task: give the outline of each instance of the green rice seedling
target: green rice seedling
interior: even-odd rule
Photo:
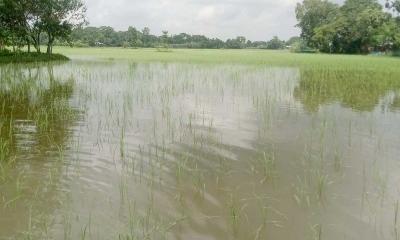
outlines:
[[[399,239],[398,225],[399,205],[399,201],[396,201],[394,211],[394,232],[395,238],[396,240]]]
[[[8,161],[9,160],[10,150],[9,142],[1,138],[0,139],[0,163],[3,163]]]
[[[377,193],[382,205],[383,205],[384,202],[386,198],[388,187],[388,178],[386,174],[377,172],[374,175],[375,181],[377,188]]]
[[[68,214],[63,214],[63,234],[64,240],[66,240],[71,239],[72,229],[71,216]]]
[[[349,121],[348,134],[348,146],[351,147],[352,145],[352,131],[353,125],[351,120]]]
[[[241,205],[234,200],[234,197],[232,193],[230,193],[230,199],[228,204],[229,214],[229,221],[231,226],[233,230],[233,234],[237,236],[240,224],[241,219],[244,217],[244,211],[247,206],[247,204],[243,204]]]
[[[330,184],[329,181],[328,175],[320,174],[322,173],[318,172],[316,177],[317,179],[317,196],[318,200],[322,201],[323,199],[324,194],[326,191],[327,186]]]
[[[64,159],[64,147],[61,145],[56,145],[58,152],[60,162],[61,161],[65,160]]]
[[[323,233],[323,229],[321,224],[315,224],[317,225],[311,226],[311,228],[313,235],[313,240],[320,240],[324,239],[322,237]]]
[[[81,233],[80,238],[82,240],[86,240],[87,238],[87,226],[85,226],[81,229]]]
[[[27,229],[16,224],[19,219],[28,219],[27,205],[32,203],[32,227],[29,234],[31,239],[56,237],[73,238],[163,239],[192,237],[196,238],[283,239],[290,234],[302,239],[321,239],[339,235],[341,231],[356,235],[360,218],[347,218],[361,213],[357,201],[361,190],[369,206],[361,211],[365,231],[373,231],[375,225],[388,230],[382,234],[389,239],[397,229],[397,209],[393,220],[393,210],[386,204],[375,206],[382,194],[387,202],[397,193],[390,183],[395,179],[398,128],[396,124],[398,113],[391,94],[400,90],[398,60],[385,57],[306,55],[272,51],[244,50],[175,50],[167,55],[144,49],[80,49],[58,48],[63,51],[80,56],[65,65],[49,66],[0,66],[0,190],[0,222],[11,222],[0,227],[0,238],[11,239]],[[303,236],[304,229],[317,216],[321,222],[347,222],[342,227],[322,230],[322,224],[310,228],[310,236]],[[93,222],[87,223],[73,213],[85,213],[89,206],[93,212]],[[373,174],[379,171],[386,166],[387,183],[380,184]],[[304,220],[295,225],[285,224],[291,218]],[[341,174],[334,187],[329,187],[335,174]],[[83,58],[85,54],[95,54],[90,58]],[[386,185],[383,195],[380,185]],[[222,216],[206,217],[211,213]],[[101,59],[115,58],[112,62]],[[63,214],[68,219],[60,220]]]
[[[334,170],[337,172],[342,172],[343,170],[343,158],[339,152],[340,151],[336,148],[333,158],[334,158]]]
[[[238,231],[236,230],[239,222],[240,214],[240,209],[236,207],[237,206],[233,203],[231,203],[229,209],[230,222],[234,230],[234,232]]]
[[[121,128],[120,141],[120,157],[122,161],[125,159],[125,139],[124,141],[125,137],[125,132],[124,128]]]
[[[266,152],[263,152],[262,163],[264,179],[263,178],[262,182],[266,182],[272,180],[273,180],[275,173],[276,165],[275,160],[275,156],[274,152],[271,153],[267,155]]]
[[[307,179],[303,178],[302,178],[298,176],[297,178],[297,182],[298,183],[294,184],[294,192],[293,197],[298,205],[301,206],[304,204],[308,207],[312,206],[311,205],[312,200],[312,196],[310,191],[310,187],[308,182]]]
[[[8,200],[5,203],[4,201],[3,208],[5,209],[13,207],[16,208],[16,202],[20,199],[21,199],[22,196],[20,195],[18,195],[14,197],[13,198]]]

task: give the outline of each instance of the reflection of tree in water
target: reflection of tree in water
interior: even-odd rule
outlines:
[[[390,109],[393,110],[400,110],[400,92],[396,93],[391,104],[390,105]]]
[[[0,167],[4,171],[0,171],[0,224],[0,232],[4,233],[6,237],[25,232],[26,236],[32,235],[37,237],[49,227],[51,214],[60,202],[60,189],[63,164],[61,157],[62,151],[65,147],[70,134],[68,130],[78,113],[70,107],[69,100],[73,94],[74,82],[72,78],[55,77],[53,71],[53,65],[49,64],[45,66],[29,66],[12,65],[0,67],[0,128]]]
[[[400,74],[391,72],[362,70],[314,69],[302,69],[299,86],[294,89],[294,97],[302,102],[306,109],[311,112],[317,111],[321,105],[323,105],[338,101],[345,107],[348,107],[358,111],[373,111],[379,102],[381,98],[385,96],[389,92],[400,88]]]

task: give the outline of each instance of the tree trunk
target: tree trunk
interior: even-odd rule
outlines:
[[[52,42],[49,42],[47,48],[47,54],[52,54],[53,44]]]
[[[47,50],[47,54],[52,54],[52,48],[54,40],[54,39],[51,33],[48,33],[48,36],[49,40],[48,38]]]
[[[28,52],[29,54],[31,51],[31,47],[29,39],[27,40]]]
[[[37,33],[36,40],[36,47],[37,53],[40,53],[41,51],[40,45],[41,45],[40,37],[40,33],[41,32]]]
[[[32,41],[32,44],[38,54],[39,53],[41,52],[40,45],[40,33],[32,33],[30,36],[30,41]]]

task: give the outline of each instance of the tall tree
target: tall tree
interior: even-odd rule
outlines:
[[[0,25],[1,27],[0,34],[2,45],[10,42],[15,50],[16,47],[19,47],[24,45],[26,33],[25,17],[24,10],[25,12],[24,1],[3,0],[0,5]]]
[[[300,4],[296,10],[303,37],[307,42],[309,46],[315,47],[324,52],[345,53],[368,53],[374,50],[386,51],[389,49],[395,49],[399,47],[399,40],[400,32],[399,25],[392,15],[383,10],[383,6],[376,0],[346,0],[342,6],[335,10],[335,14],[325,18],[317,18],[318,14],[316,14],[317,4],[310,6],[311,2],[315,3],[324,1],[314,0],[304,0],[303,5]],[[387,3],[387,7],[395,8],[396,2],[400,2],[400,0],[394,0]],[[310,22],[310,16],[314,16],[314,20],[313,24],[305,24]]]
[[[142,39],[141,39],[143,43],[144,46],[148,46],[148,43],[150,39],[149,40],[150,33],[150,29],[148,27],[144,27],[146,28],[143,28],[142,33]]]
[[[130,46],[134,47],[138,47],[140,38],[140,32],[136,30],[136,28],[130,26],[128,29],[128,31],[126,33],[127,37],[126,41],[128,42]]]
[[[297,26],[301,29],[301,36],[309,45],[314,46],[313,38],[315,34],[314,30],[319,27],[330,22],[335,16],[339,10],[339,6],[326,0],[305,0],[301,3],[298,3],[295,10],[296,16],[298,22]]]
[[[352,7],[351,8],[346,4],[342,7],[341,12],[332,22],[321,26],[315,29],[315,34],[313,40],[321,51],[327,52],[350,53],[368,53],[373,48],[378,47],[377,37],[382,30],[382,26],[386,24],[390,19],[390,15],[382,11],[382,9],[373,4],[369,6],[367,5],[362,6],[362,5],[357,6],[354,2],[351,3]]]
[[[397,14],[400,14],[400,0],[386,0],[386,8],[391,9],[395,12],[397,12]]]
[[[42,26],[48,37],[47,53],[51,55],[54,42],[57,38],[63,39],[67,39],[71,32],[73,27],[78,26],[86,22],[85,16],[86,10],[84,3],[80,0],[41,0],[41,6],[39,6],[43,9],[42,16]]]
[[[41,6],[42,6],[41,0],[26,0],[25,3],[25,15],[27,34],[27,39],[28,47],[29,49],[31,43],[32,43],[37,52],[40,53],[41,51],[40,47],[41,45],[41,34],[43,30],[43,26],[42,17],[43,14],[42,10],[43,10]]]
[[[285,46],[285,42],[281,40],[276,36],[274,36],[271,40],[267,42],[267,46],[266,44],[267,49],[283,49]]]
[[[165,46],[163,47],[168,47],[169,41],[169,32],[165,30],[163,31],[162,32],[162,37],[161,37],[163,45]]]

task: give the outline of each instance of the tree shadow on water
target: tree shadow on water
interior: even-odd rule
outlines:
[[[31,238],[41,238],[52,224],[55,210],[59,207],[65,197],[63,191],[63,170],[66,164],[63,158],[64,151],[67,147],[68,140],[71,136],[70,130],[77,118],[78,111],[71,107],[69,101],[73,94],[75,80],[70,76],[54,75],[55,64],[50,64],[7,65],[0,67],[0,192],[0,237],[12,238],[16,237]]]
[[[294,97],[302,103],[307,112],[317,112],[321,106],[334,103],[340,103],[342,107],[354,109],[354,111],[367,112],[373,111],[378,105],[383,97],[396,90],[400,89],[400,74],[392,72],[364,70],[354,70],[344,69],[340,70],[334,69],[303,69],[301,72],[301,78],[299,84],[294,91]]]

